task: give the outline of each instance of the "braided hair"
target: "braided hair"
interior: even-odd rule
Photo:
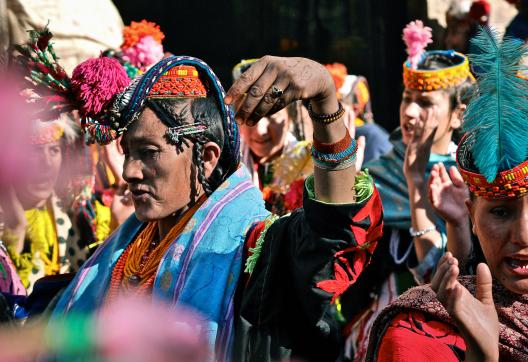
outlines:
[[[208,126],[204,133],[182,136],[179,142],[175,144],[177,152],[183,152],[183,145],[192,146],[192,152],[193,164],[197,172],[191,172],[191,185],[194,185],[194,179],[197,178],[207,196],[210,195],[225,179],[229,175],[225,175],[223,158],[221,153],[219,161],[209,178],[206,178],[205,173],[204,161],[202,153],[204,144],[211,141],[215,143],[222,149],[224,142],[224,132],[221,112],[215,100],[211,97],[205,98],[167,99],[148,99],[147,106],[155,112],[163,124],[170,128],[193,123],[200,123]],[[170,143],[175,143],[168,139],[166,140]],[[192,194],[190,200],[194,199]]]

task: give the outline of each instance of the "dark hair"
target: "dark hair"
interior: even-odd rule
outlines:
[[[471,96],[474,83],[469,77],[464,82],[457,86],[449,88],[447,91],[449,93],[451,110],[462,104],[468,105]],[[438,70],[450,67],[456,65],[452,58],[442,54],[434,53],[432,54],[428,54],[418,67],[419,70]]]
[[[147,107],[151,108],[167,127],[176,127],[188,123],[199,122],[208,126],[206,131],[198,135],[192,135],[185,137],[193,143],[193,160],[196,170],[198,179],[207,195],[210,195],[225,179],[226,160],[222,152],[217,165],[208,179],[205,178],[204,163],[202,155],[202,148],[204,144],[210,141],[216,143],[222,150],[224,143],[224,132],[222,115],[217,103],[213,97],[206,98],[168,99],[147,100]],[[190,112],[185,112],[186,107],[190,107]],[[180,151],[181,145],[176,147]],[[191,187],[195,184],[191,181]],[[195,175],[191,174],[192,179]]]

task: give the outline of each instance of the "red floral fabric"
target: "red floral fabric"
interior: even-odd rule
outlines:
[[[334,279],[321,281],[317,283],[317,287],[333,295],[331,302],[332,303],[348,289],[352,285],[356,282],[358,276],[365,268],[369,264],[374,251],[377,245],[377,241],[381,238],[383,227],[381,199],[375,187],[373,193],[364,206],[352,219],[350,227],[353,233],[356,242],[354,245],[335,253],[334,258]]]
[[[465,342],[456,329],[445,323],[433,319],[429,319],[425,314],[417,311],[401,312],[395,317],[382,339],[378,352],[378,362],[403,361],[429,361],[456,362],[464,360],[466,347]]]

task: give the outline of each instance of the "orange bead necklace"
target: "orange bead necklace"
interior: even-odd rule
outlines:
[[[163,256],[176,238],[182,231],[188,222],[205,200],[205,197],[201,197],[190,209],[186,211],[160,242],[157,242],[158,236],[158,221],[149,222],[145,228],[140,232],[136,238],[125,250],[119,258],[114,267],[107,296],[107,302],[113,300],[122,290],[128,294],[141,295],[145,295],[151,292],[157,270],[161,262]]]

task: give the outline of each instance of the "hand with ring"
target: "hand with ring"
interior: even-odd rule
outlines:
[[[334,84],[331,76],[321,64],[305,58],[288,58],[269,56],[265,56],[253,64],[233,85],[229,90],[225,99],[226,103],[235,105],[236,117],[238,122],[254,125],[262,118],[278,111],[290,103],[299,100],[316,100],[321,101],[332,100],[336,97]]]

